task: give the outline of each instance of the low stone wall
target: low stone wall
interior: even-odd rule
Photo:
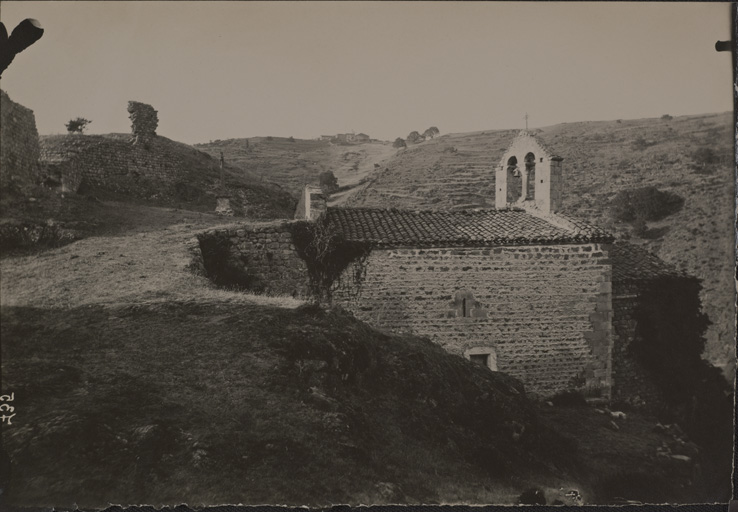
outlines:
[[[612,309],[611,296],[611,267],[606,246],[598,244],[525,246],[485,248],[414,249],[373,250],[365,265],[365,280],[358,289],[351,278],[342,279],[342,285],[334,295],[334,302],[341,305],[369,324],[397,332],[408,332],[427,337],[454,353],[465,355],[489,352],[496,358],[496,368],[524,381],[527,391],[540,396],[549,396],[566,389],[578,389],[588,396],[608,398],[611,384]],[[355,274],[355,267],[346,270]]]
[[[33,111],[19,104],[12,101],[4,91],[0,91],[0,187],[5,192],[12,190],[21,191],[34,185],[39,176],[39,160],[40,154],[39,139]]]
[[[193,266],[205,273],[215,262],[207,260],[214,256],[206,248],[216,246],[226,250],[226,261],[219,261],[219,265],[230,265],[245,272],[253,277],[254,291],[284,295],[299,296],[307,296],[309,291],[309,282],[306,264],[299,256],[293,243],[290,229],[291,221],[267,224],[235,226],[208,231],[198,236],[202,261],[193,261]]]

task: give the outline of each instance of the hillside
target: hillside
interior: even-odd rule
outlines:
[[[527,400],[515,380],[449,354],[431,342],[411,336],[392,336],[375,330],[340,311],[325,312],[292,298],[251,295],[220,289],[188,270],[192,237],[208,227],[224,226],[224,219],[175,209],[94,203],[103,211],[109,207],[128,222],[74,243],[35,254],[0,258],[3,389],[15,392],[16,417],[3,430],[3,448],[14,464],[12,478],[2,495],[9,506],[105,507],[110,503],[188,504],[245,503],[331,504],[340,503],[514,503],[525,489],[541,487],[548,501],[567,500],[558,489],[577,489],[587,504],[627,500],[684,502],[722,500],[728,477],[696,479],[690,468],[678,459],[657,456],[666,444],[689,451],[653,428],[658,418],[634,411],[616,422],[587,406],[537,404]]]
[[[280,185],[295,195],[299,194],[304,184],[318,185],[318,177],[323,172],[330,171],[334,173],[341,187],[351,187],[361,182],[376,169],[374,164],[383,165],[384,161],[393,155],[395,151],[388,142],[351,143],[341,144],[322,141],[272,137],[253,137],[255,138],[221,140],[195,145],[196,148],[218,159],[221,151],[228,163],[238,167],[250,174],[266,181]]]
[[[132,201],[150,205],[171,206],[205,212],[214,211],[216,206],[216,196],[221,194],[219,160],[188,145],[158,136],[147,145],[147,152],[164,157],[168,161],[177,163],[176,177],[170,183],[147,179],[136,175],[128,176],[117,176],[109,157],[100,164],[106,165],[110,178],[108,183],[84,183],[79,192],[84,195],[93,195],[101,199]],[[296,201],[288,193],[273,185],[261,182],[260,178],[232,165],[226,165],[224,175],[225,187],[230,196],[235,215],[262,218],[291,217]],[[41,156],[42,164],[53,179],[54,169],[70,160],[82,158],[91,153],[127,155],[130,151],[130,134],[78,135],[40,136]],[[139,163],[131,160],[129,167],[135,168]]]
[[[734,207],[732,114],[725,113],[698,116],[597,122],[567,123],[535,130],[536,135],[557,154],[563,157],[565,187],[563,212],[609,229],[617,235],[647,248],[661,257],[703,280],[703,305],[713,323],[708,332],[707,358],[720,366],[732,366],[734,358],[733,239]],[[494,168],[518,130],[506,130],[443,135],[399,151],[344,203],[353,206],[413,208],[469,208],[494,206]],[[637,233],[630,224],[614,222],[610,214],[611,202],[618,192],[650,185],[676,194],[685,200],[681,210],[657,222],[649,222],[646,230]],[[714,158],[702,160],[696,151],[709,147]]]

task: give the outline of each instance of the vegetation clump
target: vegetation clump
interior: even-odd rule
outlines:
[[[92,121],[81,117],[76,118],[71,120],[65,125],[69,134],[78,133],[83,133],[86,128]]]
[[[635,338],[629,349],[649,373],[664,398],[663,421],[677,421],[692,440],[700,445],[704,457],[712,458],[715,464],[711,465],[715,481],[719,480],[721,471],[728,472],[732,458],[722,449],[732,438],[733,391],[719,370],[708,363],[702,357],[706,342],[704,335],[710,322],[706,314],[702,312],[699,294],[701,287],[699,280],[695,278],[676,280],[665,277],[654,280],[642,294],[639,307],[635,313],[637,329]]]
[[[674,193],[660,190],[653,186],[647,186],[639,188],[622,190],[614,197],[611,203],[611,212],[614,219],[625,222],[634,223],[641,221],[655,221],[660,220],[680,210],[684,203],[684,198]]]
[[[393,143],[393,147],[398,149],[407,147],[405,140],[399,137],[398,136]]]
[[[292,224],[291,229],[292,239],[298,254],[305,262],[308,270],[309,285],[312,296],[319,303],[325,300],[329,301],[333,293],[340,285],[340,277],[350,264],[355,263],[355,271],[353,277],[354,284],[359,288],[365,276],[365,262],[371,250],[371,245],[366,242],[349,241],[341,234],[330,228],[325,217],[321,217],[315,222],[303,221]]]
[[[320,187],[322,191],[325,195],[329,195],[339,190],[338,180],[332,171],[325,171],[319,175],[319,181]]]

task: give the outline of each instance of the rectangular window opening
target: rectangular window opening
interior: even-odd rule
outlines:
[[[490,366],[488,364],[489,354],[472,354],[469,356],[471,362],[478,364],[487,368]]]

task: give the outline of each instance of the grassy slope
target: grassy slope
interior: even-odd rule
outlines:
[[[298,194],[304,184],[318,184],[318,176],[323,172],[330,171],[334,173],[340,186],[355,186],[374,170],[374,163],[381,164],[395,152],[389,143],[376,142],[357,144],[334,144],[324,141],[295,139],[293,142],[286,138],[272,137],[258,137],[247,139],[232,139],[201,144],[194,146],[218,159],[221,151],[226,161],[265,181],[278,184],[294,194]]]
[[[704,281],[703,304],[713,323],[708,332],[707,358],[720,365],[734,360],[733,257],[734,188],[732,166],[732,116],[725,114],[677,117],[671,120],[651,119],[598,122],[568,123],[536,130],[539,138],[564,159],[565,189],[563,211],[607,228],[656,253],[663,259],[685,269]],[[494,168],[517,131],[509,130],[446,135],[399,151],[386,165],[387,170],[375,174],[370,184],[346,201],[350,205],[410,208],[451,208],[490,207],[494,205]],[[686,199],[682,211],[650,225],[645,238],[633,237],[630,225],[613,223],[609,214],[609,203],[618,191],[648,185],[673,192]],[[700,147],[711,147],[722,159],[722,164],[708,167],[703,171],[694,169],[691,154]],[[636,149],[633,142],[640,137],[654,144],[644,149]]]
[[[658,494],[626,493],[626,498],[671,501],[706,500],[699,485],[679,489],[689,476],[653,457],[662,439],[650,430],[656,419],[632,414],[617,433],[606,428],[610,420],[589,410],[530,405],[512,390],[511,382],[418,338],[384,335],[339,312],[324,314],[285,297],[262,297],[214,289],[207,280],[189,273],[186,243],[198,230],[225,222],[217,217],[173,209],[97,203],[87,215],[109,219],[109,231],[98,225],[96,235],[40,254],[0,258],[3,389],[15,392],[16,417],[3,430],[3,447],[14,460],[12,483],[3,497],[11,504],[103,507],[110,502],[166,504],[261,503],[513,502],[524,489],[536,485],[551,490],[566,486],[579,489],[590,503],[613,499],[601,486],[612,475],[644,471],[660,484],[670,474],[677,476],[673,488],[657,486]],[[526,428],[521,442],[512,441],[513,420]]]

